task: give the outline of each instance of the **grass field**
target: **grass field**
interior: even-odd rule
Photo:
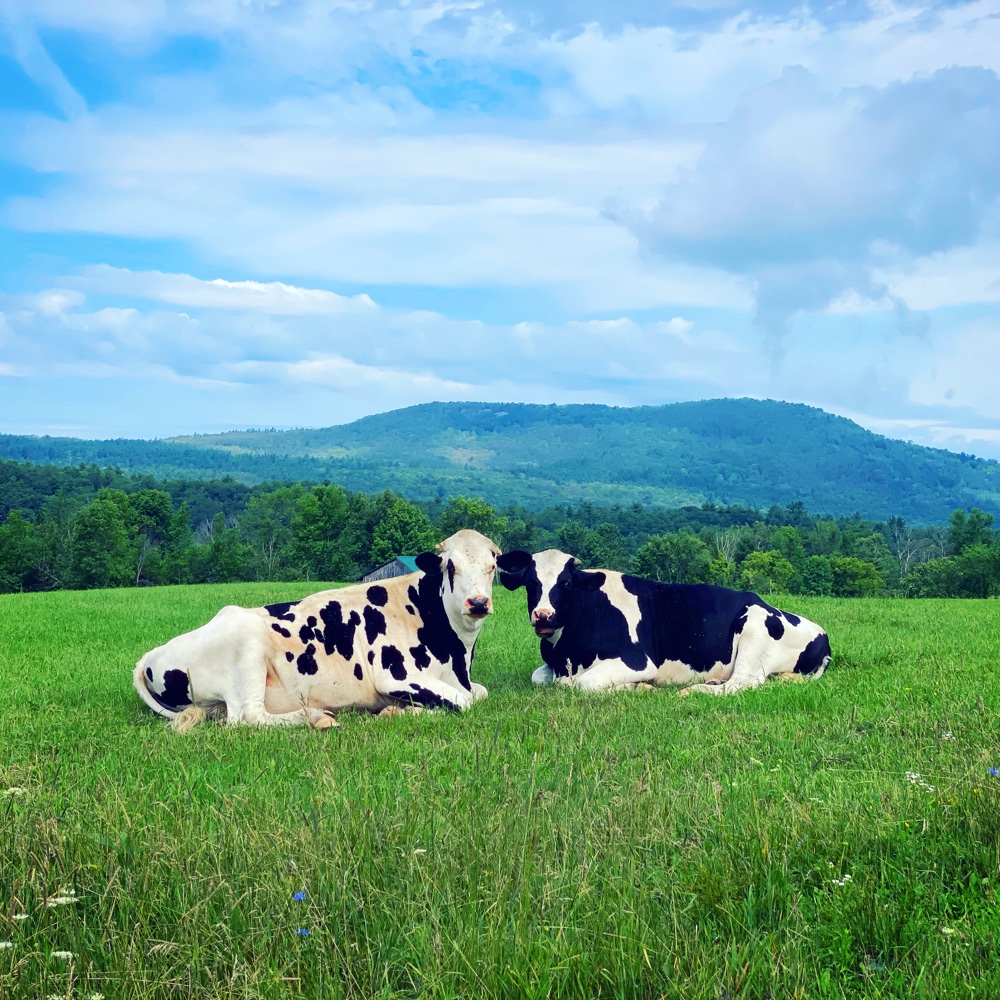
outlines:
[[[141,652],[208,619],[224,603],[254,604],[303,596],[303,585],[271,584],[0,597],[0,932],[0,993],[4,997],[208,998],[351,997],[1000,997],[1000,793],[998,731],[1000,602],[786,600],[783,604],[828,626],[836,656],[824,679],[806,685],[770,685],[733,698],[678,698],[674,690],[594,696],[530,687],[537,641],[525,622],[523,594],[497,593],[498,615],[485,625],[474,673],[492,694],[469,712],[383,719],[348,714],[337,731],[203,727],[181,738],[145,709],[131,688],[131,668]]]

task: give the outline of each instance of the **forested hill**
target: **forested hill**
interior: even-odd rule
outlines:
[[[92,462],[167,476],[231,475],[243,481],[329,479],[352,489],[372,491],[388,487],[419,501],[463,493],[482,496],[501,506],[514,501],[534,510],[555,502],[674,504],[705,502],[746,504],[757,508],[800,500],[811,510],[881,519],[897,514],[918,522],[944,522],[954,508],[975,506],[1000,515],[1000,463],[895,441],[867,431],[851,421],[804,405],[745,399],[722,399],[651,407],[620,408],[597,405],[549,405],[466,403],[430,403],[372,416],[344,425],[312,430],[230,432],[151,442],[121,440],[108,442],[0,436],[0,456],[61,464]]]

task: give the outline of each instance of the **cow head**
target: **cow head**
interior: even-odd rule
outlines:
[[[441,575],[441,595],[447,615],[454,625],[467,629],[475,629],[489,615],[493,613],[492,598],[492,586],[500,549],[488,538],[474,530],[462,529],[437,545],[437,552],[425,552],[416,557],[416,566],[429,576]]]
[[[606,579],[602,572],[586,572],[579,569],[579,559],[553,548],[533,555],[522,551],[514,551],[500,556],[497,561],[500,571],[500,581],[508,590],[515,590],[522,586],[526,588],[529,619],[539,637],[549,637],[564,624],[570,600],[574,592],[591,592],[600,588]]]

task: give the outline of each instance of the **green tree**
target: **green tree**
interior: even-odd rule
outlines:
[[[973,508],[967,516],[965,510],[955,509],[949,519],[948,539],[950,554],[961,555],[967,547],[977,545],[990,545],[993,540],[992,526],[994,521],[994,515],[985,513],[978,508]]]
[[[584,561],[588,566],[623,571],[628,570],[629,556],[618,526],[609,522],[600,523],[594,530],[587,532],[584,550]]]
[[[291,525],[299,511],[298,504],[304,493],[303,486],[297,485],[290,487],[280,487],[251,497],[240,519],[240,526],[245,541],[250,546],[257,580],[287,579],[290,574],[282,571],[292,554],[293,545],[296,539]]]
[[[830,557],[821,555],[808,556],[800,573],[801,583],[801,593],[816,596],[832,596],[834,589],[834,575]]]
[[[115,489],[101,489],[92,502],[82,509],[75,517],[68,585],[75,589],[103,588],[124,586],[134,582],[135,548],[133,543],[134,527],[133,513],[126,493]]]
[[[874,564],[854,557],[835,556],[830,559],[833,576],[833,595],[837,597],[875,597],[885,589],[885,583]]]
[[[795,569],[785,556],[777,550],[751,552],[741,564],[740,583],[743,588],[760,594],[779,594],[788,592],[788,588],[795,574]]]
[[[163,490],[147,489],[128,495],[130,529],[136,533],[135,544],[135,570],[133,582],[137,586],[143,578],[151,563],[158,568],[164,545],[170,541],[174,511],[171,496]],[[155,582],[158,573],[150,574]]]
[[[702,539],[687,531],[651,537],[637,552],[633,564],[636,575],[667,583],[703,583],[708,581],[711,568],[711,560],[709,548]]]
[[[203,557],[204,561],[203,568],[204,582],[237,582],[247,578],[251,554],[248,547],[243,543],[239,528],[235,525],[227,526],[224,513],[220,512],[214,516],[211,526],[211,538]]]
[[[290,525],[294,538],[293,546],[294,556],[303,564],[310,579],[335,580],[350,580],[357,575],[357,563],[361,548],[370,547],[369,533],[363,519],[368,507],[367,503],[355,504],[352,512],[352,499],[343,488],[337,485],[324,485],[314,487],[297,498]]]
[[[442,536],[446,538],[462,529],[471,529],[479,532],[495,542],[503,539],[508,525],[507,518],[502,516],[493,506],[481,499],[458,496],[450,499],[439,520],[439,526]]]
[[[412,555],[432,549],[438,540],[438,533],[431,521],[419,508],[398,497],[374,529],[371,552],[372,563],[377,565],[400,555]]]
[[[41,553],[42,540],[32,523],[24,518],[20,511],[11,510],[0,528],[0,593],[10,593],[33,589],[37,583],[37,566]]]
[[[560,527],[558,531],[558,540],[560,549],[568,554],[576,556],[582,560],[585,554],[588,530],[582,523],[574,519],[568,519]]]

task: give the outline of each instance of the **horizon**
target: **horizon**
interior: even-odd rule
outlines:
[[[633,407],[741,397],[809,404],[894,440],[1000,460],[1000,406],[990,373],[1000,366],[1000,19],[989,1],[819,4],[790,11],[773,0],[690,0],[662,5],[554,0],[372,0],[363,10],[328,0],[232,5],[10,0],[0,37],[0,433],[89,439],[157,439],[249,429],[327,427],[426,402],[586,403]]]

